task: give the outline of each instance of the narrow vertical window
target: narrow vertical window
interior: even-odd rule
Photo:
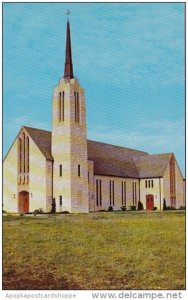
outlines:
[[[96,180],[96,205],[98,206],[102,206],[102,181],[100,180]]]
[[[80,111],[79,98],[79,93],[77,93],[77,121],[79,124],[80,120]]]
[[[98,192],[98,180],[96,180],[96,205],[98,206],[99,205]]]
[[[59,167],[59,176],[62,177],[62,164],[60,164]]]
[[[75,122],[78,123],[80,122],[80,110],[79,97],[79,93],[74,92],[75,106]]]
[[[110,180],[109,185],[110,199],[110,207],[112,204],[112,200],[111,187],[111,181]]]
[[[147,180],[145,180],[145,188],[147,188]]]
[[[62,104],[61,102],[62,110],[62,121],[64,121],[64,90],[62,93]]]
[[[81,168],[79,164],[78,166],[78,175],[80,178],[81,174]]]
[[[113,186],[112,184],[113,188],[113,207],[115,205],[114,198],[114,180],[113,182]]]
[[[62,206],[62,195],[60,195],[59,198],[59,205]]]
[[[23,153],[23,173],[25,173],[25,133],[23,133],[23,141],[22,139],[23,145],[23,149],[22,147]]]
[[[110,187],[109,185],[110,191],[110,206],[112,206],[113,205],[114,207],[114,181],[110,180]]]
[[[153,189],[154,184],[153,186],[153,180],[151,180],[151,186]]]
[[[135,204],[134,201],[135,200],[134,197],[134,181],[132,184],[132,194],[133,202],[133,206]]]
[[[100,187],[100,207],[102,204],[102,189],[101,180],[99,181]]]
[[[29,158],[30,160],[29,153],[29,137],[27,137],[27,171],[29,174]]]
[[[19,139],[19,173],[23,172],[22,171],[22,141],[20,137]]]
[[[172,156],[172,158],[170,162],[170,194],[171,204],[172,206],[176,206],[176,187],[175,172],[175,160]]]
[[[77,95],[75,91],[74,93],[75,107],[75,122],[77,122]]]
[[[175,162],[173,165],[173,192],[175,195],[176,190],[175,183]]]
[[[126,182],[124,182],[124,205],[126,206],[127,205],[126,200],[127,200],[126,189]]]
[[[137,205],[137,193],[136,182],[135,184],[135,190],[134,188],[135,195],[134,200],[135,198],[135,205]]]
[[[126,206],[126,182],[122,182],[122,206]]]
[[[61,122],[61,91],[59,94],[59,122]]]
[[[124,204],[124,182],[122,182],[122,207]]]

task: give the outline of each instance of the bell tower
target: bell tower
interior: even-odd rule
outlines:
[[[54,159],[53,174],[53,196],[56,202],[56,211],[82,212],[89,213],[88,184],[88,167],[87,144],[86,119],[85,99],[84,90],[80,85],[78,80],[74,77],[73,72],[70,26],[69,20],[67,20],[66,40],[65,59],[64,76],[59,81],[58,85],[54,87],[53,97],[52,132],[52,155]]]

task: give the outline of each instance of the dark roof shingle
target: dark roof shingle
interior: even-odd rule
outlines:
[[[88,160],[94,161],[94,174],[101,175],[112,176],[125,177],[138,178],[138,173],[132,158],[136,156],[149,155],[145,152],[131,149],[99,142],[89,140],[87,141],[88,149]]]
[[[133,159],[135,163],[140,178],[149,178],[162,177],[170,159],[172,155],[172,153],[166,153],[164,154],[159,154],[144,156],[140,157],[136,157]]]
[[[41,152],[42,152],[46,159],[50,160],[54,160],[53,159],[51,152],[51,132],[49,131],[42,130],[34,128],[23,126],[29,134],[38,147]]]
[[[94,161],[94,174],[98,175],[115,176],[120,177],[139,178],[158,177],[162,176],[165,170],[172,153],[166,154],[150,155],[146,152],[141,151],[128,148],[121,147],[99,142],[89,140],[87,141],[88,151],[88,160]],[[24,127],[38,147],[45,157],[46,159],[53,160],[51,152],[51,132],[34,128],[24,126]]]

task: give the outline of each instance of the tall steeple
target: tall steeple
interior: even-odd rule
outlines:
[[[73,71],[72,59],[71,46],[71,42],[70,29],[69,18],[67,21],[67,25],[66,42],[66,46],[65,61],[64,74],[64,78],[70,78],[68,79],[74,78]]]
[[[89,212],[89,195],[88,172],[87,138],[86,125],[86,114],[84,90],[80,85],[78,80],[74,77],[73,72],[71,48],[70,27],[69,20],[67,20],[66,52],[65,57],[65,64],[64,77],[59,80],[58,85],[54,87],[53,100],[53,110],[52,149],[52,155],[54,160],[53,169],[53,196],[56,200],[56,211],[83,212]],[[69,15],[69,9],[67,13]]]

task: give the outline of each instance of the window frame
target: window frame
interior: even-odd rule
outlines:
[[[62,206],[62,195],[59,195],[59,206]]]
[[[96,179],[96,206],[98,207],[102,206],[102,180],[100,179]]]
[[[78,177],[81,177],[81,166],[82,165],[78,164]]]
[[[62,177],[62,164],[59,164],[59,177]]]

